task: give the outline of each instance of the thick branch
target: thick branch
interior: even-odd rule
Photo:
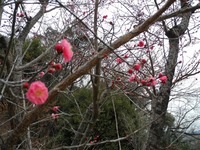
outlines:
[[[194,13],[197,9],[200,9],[200,3],[198,4],[197,5],[193,7],[189,7],[183,8],[169,14],[163,15],[158,18],[157,21],[161,21],[164,20],[178,16],[183,15],[186,13],[190,12]]]
[[[44,14],[45,10],[46,10],[46,6],[42,5],[40,9],[36,15],[32,18],[28,18],[27,21],[28,19],[26,26],[25,27],[19,36],[19,39],[23,41],[24,41],[31,29],[38,21]]]
[[[179,51],[179,37],[183,35],[187,29],[192,12],[187,12],[182,18],[181,23],[176,26],[172,27],[169,31],[166,32],[166,36],[168,36],[169,40],[169,52],[166,65],[165,68],[165,75],[167,75],[168,79],[167,83],[161,85],[158,95],[153,101],[152,104],[152,119],[154,120],[160,116],[160,119],[154,121],[150,127],[150,131],[148,139],[148,146],[150,150],[158,149],[162,149],[163,144],[164,146],[165,139],[162,138],[164,133],[164,132],[165,116],[167,112],[168,104],[172,86],[172,81],[174,76],[176,64],[177,64],[177,60]]]

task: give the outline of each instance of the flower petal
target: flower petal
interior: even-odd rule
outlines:
[[[71,46],[69,42],[65,39],[64,38],[61,42],[61,44],[63,47],[63,51],[64,63],[68,62],[72,59],[73,53],[72,49],[71,51]]]

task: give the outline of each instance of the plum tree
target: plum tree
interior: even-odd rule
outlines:
[[[25,1],[21,0],[9,1],[0,1],[1,36],[0,47],[0,96],[2,107],[7,106],[2,115],[3,120],[0,126],[5,128],[1,133],[1,149],[34,148],[46,148],[50,145],[54,149],[83,149],[111,143],[116,143],[117,149],[122,149],[122,141],[127,139],[132,148],[145,149],[165,149],[170,145],[165,137],[166,121],[169,103],[173,99],[176,88],[183,82],[197,82],[195,75],[199,74],[199,49],[191,48],[192,55],[187,53],[187,49],[199,41],[197,34],[199,25],[198,10],[200,6],[198,1],[174,0],[163,1],[159,0],[149,1],[134,1],[130,0],[120,1],[116,0],[108,1],[91,0],[78,1],[52,1],[48,0],[42,1]],[[39,80],[46,84],[49,91],[47,100],[44,104],[36,105],[29,102],[26,96],[27,89],[22,86],[24,82],[32,83]],[[44,130],[49,121],[53,125],[52,131],[65,131],[65,122],[70,134],[65,145],[35,135],[41,133],[40,128]],[[92,131],[105,128],[109,119],[101,115],[102,111],[110,112],[112,106],[115,124],[114,135],[100,139],[86,139],[93,136]],[[89,89],[91,97],[86,101],[84,97],[79,99],[75,96],[81,88]],[[135,128],[131,128],[129,119],[134,116],[141,116],[141,121],[138,117],[135,121],[141,122]],[[68,108],[60,106],[58,111],[52,113],[52,107],[58,104],[68,104]],[[41,95],[41,89],[32,95],[37,96]],[[132,110],[134,110],[132,115],[123,115]],[[61,45],[59,53],[54,49]],[[120,130],[119,127],[130,128],[126,130]],[[192,86],[186,86],[193,92]],[[25,77],[26,70],[31,70]],[[73,52],[69,51],[70,44]],[[79,118],[71,119],[75,115]],[[100,121],[104,126],[98,125]],[[143,138],[138,136],[146,134]],[[60,128],[55,128],[58,123]],[[124,109],[119,109],[120,105]],[[138,134],[137,138],[132,138]],[[108,102],[111,106],[107,107]],[[125,121],[126,125],[122,126]]]

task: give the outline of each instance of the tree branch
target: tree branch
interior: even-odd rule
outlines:
[[[197,6],[184,8],[181,9],[166,15],[161,16],[156,20],[159,21],[160,21],[168,19],[173,17],[178,16],[181,14],[187,13],[190,12],[194,13],[197,9],[200,9],[200,3],[196,5]]]

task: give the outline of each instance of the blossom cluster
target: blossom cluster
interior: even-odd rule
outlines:
[[[89,143],[92,144],[97,143],[100,139],[99,135],[95,136],[92,141],[91,139]]]
[[[36,105],[40,105],[45,103],[47,101],[48,97],[48,89],[45,84],[41,81],[37,81],[30,83],[30,86],[28,82],[24,82],[22,86],[23,88],[27,89],[26,96],[27,99],[31,102]],[[72,49],[71,51],[71,46],[69,42],[65,39],[64,39],[60,41],[62,42],[57,44],[56,44],[55,48],[58,53],[60,54],[63,53],[64,63],[68,62],[72,59],[73,53]],[[56,71],[58,71],[62,69],[62,64],[60,63],[51,62],[50,65],[49,70],[48,68],[48,73],[52,73]],[[37,75],[41,78],[46,74],[42,71]],[[57,111],[59,107],[54,107],[54,111],[56,112]],[[58,118],[57,114],[51,116],[54,118]]]
[[[159,80],[160,82],[160,83],[164,84],[166,83],[168,79],[166,75],[164,75],[161,73],[159,73],[158,77],[156,77],[150,76],[144,79],[143,79],[139,77],[141,73],[143,74],[145,73],[142,73],[142,69],[145,65],[147,62],[147,60],[143,58],[141,59],[140,59],[138,63],[133,64],[133,66],[127,70],[127,73],[130,75],[128,81],[132,83],[132,82],[136,82],[144,86],[155,86],[158,82]],[[130,57],[128,56],[130,55],[126,54],[122,57],[120,57],[116,58],[116,62],[119,64],[123,63],[124,60]],[[134,46],[138,46],[140,48],[144,48],[145,46],[145,42],[142,40],[140,40],[137,45]],[[151,51],[154,47],[152,44],[150,47]]]
[[[58,111],[60,107],[61,106],[55,106],[51,109],[55,112],[51,114],[51,117],[54,119],[58,119],[59,117]]]

